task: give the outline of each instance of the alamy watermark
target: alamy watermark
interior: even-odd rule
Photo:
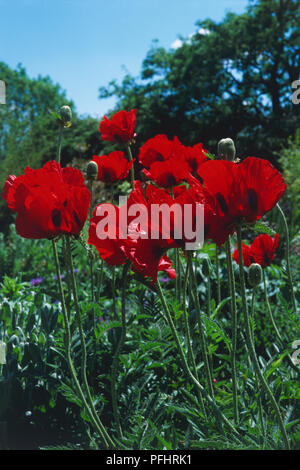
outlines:
[[[2,80],[0,80],[0,104],[6,104],[6,86],[4,81]]]
[[[294,105],[298,105],[300,102],[300,80],[295,80],[292,84],[292,89],[294,89],[295,90],[292,95],[292,102]]]
[[[109,203],[105,204],[101,204],[97,207],[96,216],[101,218],[96,227],[96,235],[100,240],[111,239],[150,239],[154,240],[165,239],[185,239],[185,250],[198,250],[203,246],[204,240],[204,205],[199,203],[194,204],[180,204],[176,203],[169,205],[165,203],[159,204],[152,203],[150,206],[138,203],[127,206],[127,198],[124,196],[119,196],[119,209]],[[127,222],[130,216],[130,223]]]

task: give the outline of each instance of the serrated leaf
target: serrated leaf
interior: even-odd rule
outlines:
[[[247,226],[256,232],[262,234],[266,234],[272,236],[274,236],[276,233],[272,228],[265,223],[261,221],[257,222],[253,225],[251,225]]]

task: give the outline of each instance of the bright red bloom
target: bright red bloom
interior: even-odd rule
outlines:
[[[260,219],[263,215],[274,207],[286,190],[286,185],[282,176],[273,166],[271,163],[266,160],[249,157],[239,164],[231,162],[220,160],[209,161],[201,165],[198,170],[198,174],[203,181],[205,194],[211,196],[210,202],[216,214],[214,218],[210,221],[210,237],[219,245],[224,243],[227,239],[229,234],[232,234],[236,229],[237,224],[252,223]],[[190,183],[195,185],[195,179]]]
[[[182,153],[182,145],[176,136],[173,140],[169,140],[167,136],[159,134],[154,137],[147,140],[145,144],[140,148],[139,159],[140,162],[144,167],[149,168],[153,163],[158,162],[162,162],[169,159],[173,157],[179,158]]]
[[[203,163],[207,161],[206,151],[203,147],[202,143],[198,143],[192,147],[186,146],[182,146],[182,150],[184,158],[188,165],[191,173],[197,173],[197,172],[199,168]]]
[[[100,123],[99,129],[103,140],[115,142],[122,142],[127,143],[133,138],[136,121],[136,117],[137,111],[138,110],[134,109],[128,112],[124,110],[115,113],[112,117],[110,121],[105,115],[103,119]]]
[[[247,267],[248,267],[254,262],[251,256],[251,250],[249,246],[244,244],[242,244],[243,262],[244,266]],[[233,253],[232,256],[234,260],[238,265],[239,263],[239,259],[238,246]]]
[[[101,228],[101,233],[106,234],[111,227],[104,227],[97,225],[106,217],[106,213],[103,209],[102,215],[99,215],[99,209],[101,205],[97,206],[94,211],[93,216],[90,220],[89,234],[88,243],[95,246],[101,258],[110,265],[120,265],[126,263],[126,258],[121,248],[121,244],[119,226],[119,208],[111,204],[105,204],[104,207],[111,207],[115,215],[115,220],[111,222],[114,223],[115,232],[106,237],[105,236],[101,237],[99,231]]]
[[[125,157],[123,151],[114,151],[107,155],[99,156],[93,156],[92,160],[96,162],[98,166],[98,174],[97,179],[106,183],[109,183],[124,179],[127,177],[129,172],[132,167],[134,160],[128,161]]]
[[[134,189],[130,194],[126,205],[119,208],[111,204],[104,204],[97,206],[94,212],[89,231],[89,243],[95,245],[101,258],[111,265],[124,264],[128,259],[132,264],[132,269],[136,272],[151,278],[154,283],[157,279],[157,273],[160,269],[166,271],[171,277],[176,275],[174,270],[171,269],[171,262],[165,255],[166,251],[170,248],[178,246],[170,237],[164,239],[161,235],[161,227],[156,226],[160,238],[153,240],[151,238],[151,225],[148,217],[150,205],[146,200],[143,193],[140,182],[136,180]],[[135,209],[134,204],[139,212],[144,206],[146,215],[146,219],[139,223],[139,215],[135,211],[130,209]],[[110,210],[110,208],[115,215],[112,220],[104,219]],[[123,226],[122,218],[126,210],[126,224]],[[102,239],[102,234],[109,232],[108,238]]]
[[[4,186],[3,197],[6,201],[8,194],[8,193],[10,189],[13,185],[13,184],[17,177],[14,175],[9,175],[8,179],[5,181]]]
[[[256,238],[251,245],[251,255],[254,261],[252,261],[259,264],[263,267],[266,267],[270,265],[274,258],[275,252],[278,246],[279,240],[279,236],[277,233],[274,238],[266,234],[262,234],[257,237]]]
[[[50,238],[63,234],[69,234],[78,235],[87,219],[90,200],[90,193],[84,183],[84,178],[81,171],[70,167],[62,168],[56,161],[49,161],[40,169],[35,170],[28,167],[25,170],[25,174],[18,177],[10,176],[5,183],[3,195],[7,202],[10,209],[17,213],[16,224],[16,230],[22,237],[35,239]]]
[[[244,266],[249,267],[252,263],[256,263],[262,266],[262,267],[266,267],[270,265],[274,258],[275,252],[278,246],[279,240],[279,236],[277,233],[274,238],[266,234],[262,234],[255,238],[251,246],[243,244],[242,245]],[[233,258],[238,265],[239,261],[238,249],[237,247],[233,254]]]
[[[189,168],[187,164],[184,160],[177,160],[172,158],[165,161],[160,162],[156,162],[152,164],[149,171],[145,169],[143,170],[145,174],[148,178],[152,180],[159,186],[166,188],[170,188],[177,185],[184,180],[188,176],[189,172]]]

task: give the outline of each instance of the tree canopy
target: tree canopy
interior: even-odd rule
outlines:
[[[113,81],[106,87],[100,87],[100,99],[115,95],[118,99],[116,109],[138,108],[139,144],[158,133],[164,133],[171,137],[177,135],[183,143],[190,144],[201,141],[213,152],[216,148],[217,141],[224,137],[232,137],[236,142],[239,156],[252,155],[267,158],[276,163],[282,147],[299,125],[299,109],[292,102],[292,82],[299,78],[300,64],[300,5],[298,0],[250,0],[246,13],[240,15],[228,13],[222,22],[217,23],[209,19],[197,22],[197,32],[185,40],[181,37],[182,45],[176,49],[163,49],[156,40],[143,61],[140,77],[126,75],[121,84]]]
[[[53,83],[49,77],[39,77],[35,79],[29,78],[24,67],[20,65],[14,71],[4,63],[0,61],[0,77],[6,84],[6,104],[0,104],[0,181],[1,189],[9,174],[20,175],[27,165],[33,168],[37,168],[47,161],[56,158],[56,151],[58,135],[58,120],[53,113],[57,113],[62,105],[69,105],[73,110],[72,126],[64,133],[62,157],[64,166],[75,158],[90,159],[93,154],[98,154],[103,147],[98,128],[100,122],[90,117],[79,117],[76,112],[73,101],[67,100],[65,91],[58,85]],[[0,226],[4,226],[10,219],[11,215],[6,209],[6,203],[0,198]]]

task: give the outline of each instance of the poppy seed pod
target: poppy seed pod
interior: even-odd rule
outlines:
[[[65,105],[61,107],[59,113],[61,117],[62,121],[62,122],[64,125],[64,127],[70,127],[71,125],[72,116],[72,112],[70,107],[66,105]]]
[[[234,161],[236,153],[236,151],[234,143],[232,139],[230,138],[224,138],[226,139],[221,139],[218,144],[218,155],[219,159],[230,161]]]
[[[91,181],[95,181],[97,179],[98,171],[98,166],[96,162],[94,161],[90,161],[87,166],[86,169],[86,171],[87,179]]]
[[[251,287],[256,287],[262,280],[262,267],[257,263],[252,263],[249,268],[248,276],[248,280]]]

